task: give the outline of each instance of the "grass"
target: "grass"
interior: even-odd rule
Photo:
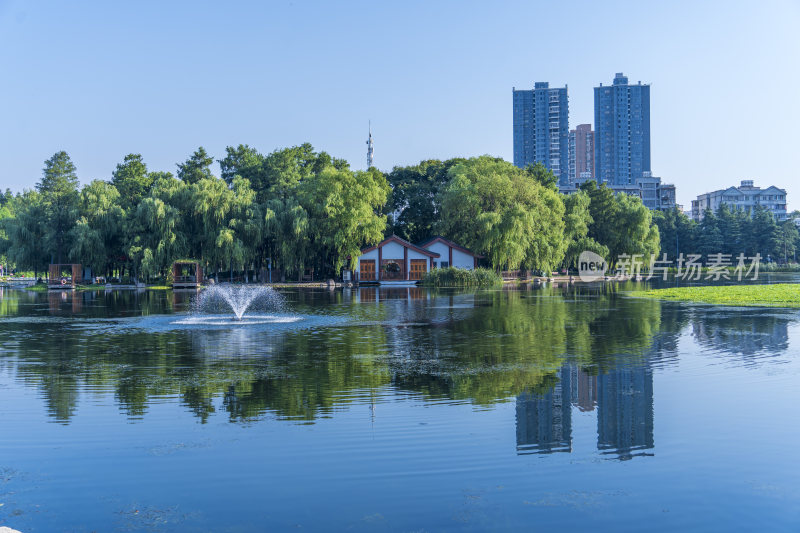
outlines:
[[[452,267],[447,268],[441,268],[430,270],[421,281],[422,286],[437,287],[489,287],[502,284],[502,278],[495,272],[491,270],[480,268],[473,270],[469,270]]]
[[[678,301],[736,306],[775,307],[800,307],[800,284],[773,284],[771,285],[746,285],[712,286],[679,287],[651,290],[631,293],[636,296],[673,301]]]
[[[47,292],[48,288],[46,284],[37,284],[37,285],[26,287],[25,290],[36,292]]]

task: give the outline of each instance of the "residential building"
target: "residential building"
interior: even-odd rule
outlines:
[[[650,86],[641,84],[632,85],[628,83],[628,78],[621,73],[617,73],[611,86],[594,87],[595,132],[594,137],[595,166],[594,175],[597,181],[620,187],[634,185],[638,179],[651,170],[650,149]]]
[[[642,200],[643,204],[650,209],[663,211],[672,209],[676,207],[676,189],[674,184],[666,184],[661,182],[661,178],[652,176],[650,172],[646,171],[631,184],[621,185],[606,184],[616,194],[623,193],[638,197]],[[573,180],[569,186],[560,188],[561,192],[565,194],[576,192],[582,184],[593,179],[589,177],[587,172]]]
[[[594,134],[591,128],[591,124],[579,124],[576,129],[569,132],[569,177],[570,181],[574,181],[579,178],[594,178]]]
[[[743,210],[750,215],[758,204],[770,211],[778,222],[788,219],[786,190],[771,186],[764,189],[754,186],[754,180],[742,180],[739,187],[731,187],[714,191],[699,195],[696,200],[692,200],[692,206],[691,215],[694,220],[699,221],[703,219],[703,214],[706,209],[716,212],[720,205],[725,204],[731,207]]]
[[[567,87],[559,88],[550,88],[548,82],[535,82],[533,90],[517,90],[513,87],[513,141],[514,164],[521,168],[540,161],[558,177],[559,186],[566,186],[569,181],[569,151],[568,100]]]

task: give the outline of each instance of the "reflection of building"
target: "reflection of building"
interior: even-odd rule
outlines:
[[[653,427],[653,378],[651,369],[643,366],[620,367],[598,376],[598,449],[605,453],[618,454],[620,458],[630,458],[637,451],[654,448]]]
[[[571,452],[571,407],[570,403],[571,375],[569,366],[565,365],[560,372],[560,380],[549,392],[542,394],[526,393],[517,397],[516,410],[517,449],[518,453],[538,453]]]
[[[737,354],[752,358],[764,353],[778,354],[787,350],[789,346],[788,319],[779,315],[760,315],[752,314],[745,317],[716,317],[705,314],[692,320],[692,334],[699,344],[712,348],[716,352],[722,352],[730,354]]]
[[[585,412],[594,410],[597,403],[597,377],[587,373],[576,366],[571,366],[569,370],[571,374],[570,381],[570,403]]]

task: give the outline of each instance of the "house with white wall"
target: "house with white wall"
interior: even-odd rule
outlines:
[[[434,267],[439,268],[455,267],[470,270],[477,268],[478,260],[483,257],[451,241],[440,236],[434,236],[418,244],[419,247],[439,254],[439,258],[434,261]]]
[[[439,259],[439,254],[417,246],[393,234],[392,236],[375,245],[362,249],[356,266],[357,280],[362,283],[401,284],[412,284],[422,279],[427,272],[434,268],[434,260]]]
[[[417,283],[433,268],[444,268],[452,266],[471,270],[476,267],[478,259],[482,257],[448,240],[438,236],[429,239],[418,245],[413,244],[395,235],[393,235],[376,245],[362,249],[356,265],[356,279],[361,283],[379,283],[383,285],[405,285]]]

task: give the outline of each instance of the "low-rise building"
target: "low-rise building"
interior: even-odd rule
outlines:
[[[478,260],[483,257],[451,241],[440,236],[434,236],[418,244],[418,246],[432,252],[439,253],[439,258],[434,261],[434,267],[441,268],[454,267],[469,270],[477,268]]]
[[[666,211],[676,207],[676,190],[675,185],[662,183],[660,177],[652,176],[650,172],[644,172],[642,177],[636,179],[633,183],[625,185],[612,185],[607,183],[608,187],[616,194],[624,193],[633,196],[639,197],[648,209]],[[559,190],[565,194],[576,192],[582,184],[593,179],[589,173],[582,173],[580,177],[576,179],[567,187],[563,187]]]
[[[742,210],[749,214],[759,205],[771,212],[778,223],[787,219],[787,205],[786,190],[771,186],[764,189],[754,186],[754,180],[742,180],[739,187],[731,187],[702,194],[692,201],[691,217],[695,220],[700,222],[703,218],[705,210],[709,209],[714,212],[723,204]]]
[[[412,284],[422,279],[428,271],[434,268],[445,268],[450,266],[472,270],[477,266],[477,260],[482,257],[455,243],[439,236],[433,237],[416,245],[394,235],[375,245],[362,249],[356,265],[356,279],[362,283],[401,284]]]

